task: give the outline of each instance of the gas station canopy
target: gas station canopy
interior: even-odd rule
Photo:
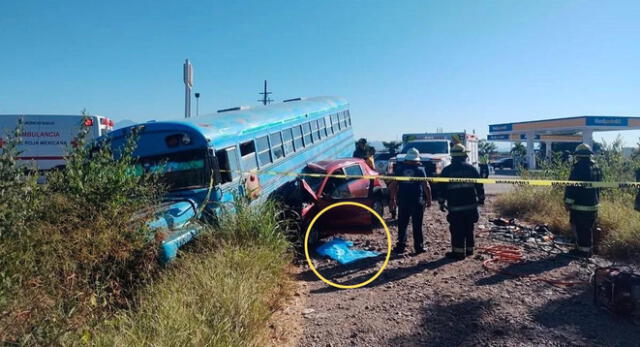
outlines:
[[[535,156],[533,146],[534,142],[545,142],[548,153],[551,148],[551,143],[556,142],[582,142],[593,146],[593,132],[632,130],[640,130],[640,117],[594,116],[581,116],[577,117],[550,119],[489,125],[489,134],[487,139],[490,141],[526,141],[527,145],[527,160],[530,168],[535,168]]]

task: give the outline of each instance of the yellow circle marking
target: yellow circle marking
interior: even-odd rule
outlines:
[[[382,217],[373,209],[363,204],[355,202],[346,201],[333,204],[326,207],[322,210],[313,218],[306,231],[304,241],[304,248],[306,259],[311,269],[319,279],[331,286],[342,289],[355,289],[366,285],[372,282],[381,274],[388,264],[391,254],[392,242],[390,233],[387,225]],[[332,282],[324,277],[317,271],[312,262],[309,254],[308,245],[308,241],[311,229],[319,217],[329,210],[333,208],[347,205],[354,206],[363,208],[372,213],[382,224],[386,233],[388,249],[386,257],[382,266],[377,273],[367,280],[358,284],[348,285],[344,285]]]

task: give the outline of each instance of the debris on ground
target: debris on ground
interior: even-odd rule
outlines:
[[[545,247],[516,238],[497,241],[499,236],[490,231],[495,225],[488,220],[493,212],[492,200],[488,199],[482,208],[476,230],[481,234],[476,240],[477,254],[462,261],[452,262],[443,256],[451,247],[446,214],[434,209],[427,210],[424,217],[425,245],[428,252],[391,257],[386,268],[376,280],[362,288],[342,290],[328,286],[306,267],[300,267],[298,281],[308,284],[307,307],[316,311],[303,316],[304,333],[297,345],[307,347],[344,346],[626,346],[637,346],[640,339],[640,320],[622,319],[609,314],[593,303],[593,285],[589,283],[589,277],[597,266],[593,259],[587,261],[566,255],[563,249],[571,246]],[[356,284],[368,279],[383,265],[384,257],[358,262],[364,266],[343,266],[332,260],[318,263],[317,270],[332,281],[343,284]],[[527,275],[522,277],[507,276],[485,269],[482,263],[493,255],[478,251],[480,247],[489,247],[497,243],[510,244],[522,250],[525,261],[517,264],[491,264],[491,266]],[[387,246],[384,230],[380,228],[368,235],[339,235],[346,240],[353,240],[357,248],[374,250],[384,253]],[[584,284],[569,286],[550,285],[533,279],[537,277],[556,279],[580,279]],[[388,221],[393,243],[397,240],[397,223]],[[412,245],[412,235],[409,231],[407,245]],[[527,224],[515,220],[514,224]]]
[[[367,258],[376,257],[380,255],[380,253],[367,250],[353,249],[353,242],[344,240],[344,239],[337,237],[323,244],[316,249],[317,253],[322,256],[326,256],[338,262],[343,265],[352,263],[359,260]]]
[[[496,218],[489,221],[493,224],[490,229],[491,235],[510,240],[518,240],[526,242],[534,242],[539,241],[548,242],[556,239],[556,235],[554,235],[546,224],[538,224],[532,227],[527,226],[519,223],[517,219],[512,219]]]
[[[640,274],[634,273],[632,269],[628,267],[618,267],[611,266],[596,269],[592,277],[594,302],[598,304],[612,313],[621,316],[629,316],[633,315],[640,316]]]

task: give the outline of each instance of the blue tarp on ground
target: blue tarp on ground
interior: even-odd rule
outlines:
[[[378,256],[379,253],[371,251],[352,249],[353,243],[352,241],[347,241],[340,238],[335,238],[317,247],[316,252],[320,255],[327,256],[343,265],[351,263],[361,259]]]

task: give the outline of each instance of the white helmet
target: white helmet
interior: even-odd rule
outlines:
[[[408,150],[406,155],[404,159],[406,160],[404,161],[413,161],[420,162],[420,153],[417,149],[412,147]]]

